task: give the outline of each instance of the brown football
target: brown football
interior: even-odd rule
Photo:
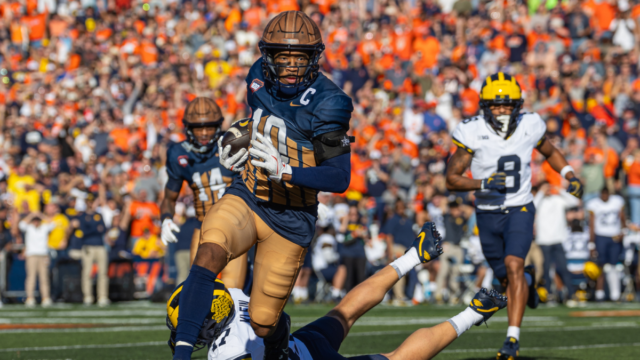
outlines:
[[[230,156],[235,155],[240,149],[249,147],[251,138],[250,133],[250,119],[246,118],[237,121],[233,123],[223,136],[221,143],[223,150],[228,145],[232,146],[229,155]]]

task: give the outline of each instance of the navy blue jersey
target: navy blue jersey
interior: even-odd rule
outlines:
[[[80,222],[80,227],[76,230],[74,235],[80,239],[81,239],[83,245],[92,246],[100,246],[104,245],[103,239],[106,232],[106,227],[101,215],[96,213],[90,214],[81,212],[77,218]]]
[[[246,79],[247,85],[247,101],[252,111],[250,129],[253,140],[258,132],[269,138],[278,149],[284,162],[288,163],[291,167],[316,167],[316,162],[312,139],[322,134],[342,129],[347,130],[353,109],[352,100],[330,80],[321,73],[311,86],[293,98],[279,99],[273,96],[264,78],[262,71],[262,58],[252,66]],[[275,231],[284,237],[296,243],[307,246],[313,235],[317,211],[317,190],[282,182],[278,183],[270,180],[266,171],[252,165],[249,160],[238,184],[234,183],[228,192],[244,198],[249,206]]]
[[[194,204],[198,220],[202,221],[206,213],[213,204],[224,194],[227,184],[231,182],[235,174],[220,165],[217,146],[208,153],[199,153],[191,150],[191,145],[186,141],[171,145],[167,151],[167,156],[166,165],[168,176],[167,188],[172,191],[179,192],[182,186],[183,181],[187,181],[194,194]]]

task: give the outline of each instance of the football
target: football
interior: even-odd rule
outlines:
[[[245,118],[237,121],[233,123],[223,136],[221,143],[223,150],[228,145],[232,146],[229,155],[230,156],[235,155],[240,149],[244,148],[248,148],[251,140],[249,124],[251,119]]]

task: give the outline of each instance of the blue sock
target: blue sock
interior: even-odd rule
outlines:
[[[532,286],[531,285],[533,281],[532,276],[530,274],[525,272],[524,275],[528,286]]]
[[[178,324],[176,334],[176,353],[173,359],[190,359],[191,352],[193,351],[193,347],[189,346],[179,345],[178,342],[185,342],[194,346],[201,330],[204,320],[210,309],[213,298],[213,293],[215,285],[216,274],[205,268],[193,264],[187,279],[184,283],[179,302],[180,306],[178,318]]]

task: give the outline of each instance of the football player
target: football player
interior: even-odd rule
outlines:
[[[498,359],[516,359],[519,352],[519,333],[526,303],[532,308],[536,308],[539,300],[535,287],[533,267],[524,268],[524,260],[532,243],[535,209],[532,203],[530,163],[534,147],[543,154],[551,166],[570,182],[568,192],[580,199],[583,187],[564,157],[545,137],[546,124],[537,113],[520,113],[523,101],[520,87],[513,76],[500,72],[486,78],[482,86],[480,100],[482,115],[467,119],[458,125],[452,135],[454,144],[459,147],[449,161],[446,175],[447,189],[455,191],[466,191],[475,190],[477,221],[483,253],[494,272],[494,276],[500,280],[510,300],[508,308],[509,327],[504,345],[498,354]],[[462,176],[470,165],[473,178]]]
[[[219,106],[210,98],[198,97],[188,104],[182,121],[187,135],[187,140],[169,147],[167,154],[166,166],[168,177],[168,181],[165,187],[165,195],[161,204],[162,222],[161,238],[164,244],[178,241],[174,233],[180,231],[178,227],[173,221],[176,202],[184,180],[188,182],[194,194],[194,205],[198,220],[202,221],[207,212],[222,196],[235,173],[220,165],[218,154],[217,141],[222,133],[220,128],[224,120]],[[247,260],[245,255],[232,262],[221,276],[229,288],[243,288],[247,271]],[[196,229],[192,236],[190,256],[190,263],[193,263],[200,236],[200,230]]]
[[[350,138],[347,134],[353,105],[351,99],[319,70],[318,62],[324,47],[318,26],[304,12],[288,11],[277,15],[267,24],[259,45],[262,56],[251,68],[247,77],[247,101],[252,110],[250,147],[230,156],[230,145],[220,151],[221,164],[230,170],[241,173],[206,215],[203,222],[199,248],[189,275],[183,286],[181,302],[184,306],[177,326],[175,359],[189,359],[212,297],[216,276],[230,261],[244,254],[256,243],[253,282],[248,310],[252,327],[258,337],[264,338],[265,359],[285,359],[288,355],[289,324],[281,315],[314,234],[318,207],[317,195],[319,191],[340,193],[346,190],[350,181]],[[252,161],[246,162],[250,153]]]
[[[340,345],[357,319],[381,302],[386,294],[400,278],[420,263],[425,263],[438,257],[442,252],[440,237],[433,222],[425,223],[420,233],[410,249],[402,256],[350,291],[340,303],[325,316],[298,330],[288,337],[289,359],[302,360],[332,360],[347,359],[338,353]],[[197,343],[199,348],[210,345],[208,359],[213,360],[260,359],[265,351],[264,341],[255,335],[249,323],[248,304],[251,300],[237,289],[225,290],[222,282],[218,281],[215,288],[213,304],[204,309],[209,315],[205,324],[201,326],[201,331]],[[474,298],[468,308],[456,316],[436,326],[418,330],[411,335],[396,349],[390,353],[350,357],[349,359],[368,360],[386,360],[429,359],[433,357],[471,327],[485,322],[495,313],[507,305],[507,298],[495,292],[482,289]],[[169,346],[175,349],[175,329],[179,324],[179,312],[186,311],[182,302],[180,286],[172,296],[167,305],[167,326],[172,330]],[[286,313],[281,316],[290,321]],[[218,309],[217,313],[210,309]]]

